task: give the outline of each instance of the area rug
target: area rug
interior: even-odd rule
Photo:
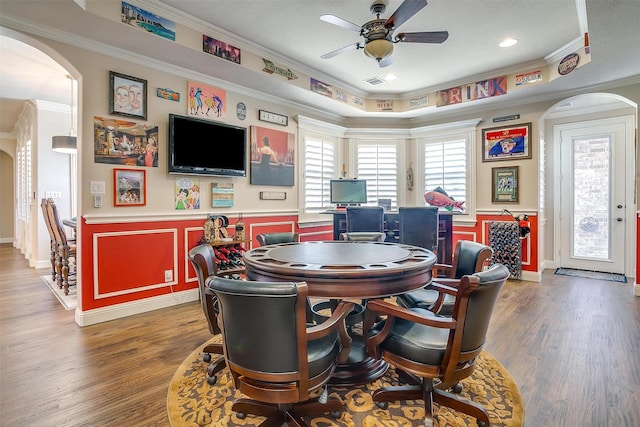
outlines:
[[[70,286],[68,295],[64,295],[64,290],[59,288],[56,282],[52,280],[51,275],[39,276],[43,282],[51,291],[66,310],[71,310],[77,308],[77,299],[76,286]]]
[[[556,275],[562,275],[578,277],[586,278],[609,281],[624,283],[627,283],[627,279],[625,275],[621,274],[602,272],[584,270],[564,268],[557,268],[555,272]]]
[[[170,383],[167,398],[168,416],[172,427],[258,426],[265,418],[249,415],[244,419],[239,419],[231,409],[233,402],[244,395],[234,390],[230,372],[226,368],[217,374],[217,383],[212,386],[206,382],[207,363],[203,362],[201,348],[189,355],[176,371]],[[387,410],[379,409],[371,400],[371,392],[382,386],[398,384],[398,375],[391,367],[386,374],[378,380],[367,385],[351,387],[329,387],[330,396],[339,397],[345,404],[340,419],[334,419],[329,414],[304,418],[311,427],[403,427],[423,425],[424,410],[422,401],[390,402]],[[484,406],[490,417],[491,426],[505,426],[515,427],[524,425],[524,408],[519,389],[504,367],[488,353],[482,352],[477,361],[477,367],[472,376],[461,382],[464,390],[459,394],[463,398],[470,399]],[[435,404],[434,409],[439,427],[477,426],[476,419]],[[219,340],[219,335],[210,341]]]

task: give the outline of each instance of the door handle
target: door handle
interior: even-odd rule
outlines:
[[[622,209],[623,207],[623,205],[618,204],[617,207],[618,209]]]
[[[618,218],[616,219],[618,222],[622,222],[624,220],[622,218]]]

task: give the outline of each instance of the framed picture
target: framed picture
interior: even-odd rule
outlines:
[[[482,162],[506,160],[528,159],[532,157],[531,136],[531,123],[509,126],[505,126],[483,129],[482,148],[483,155]]]
[[[143,169],[126,169],[114,168],[114,206],[144,206],[146,203],[146,171]]]
[[[495,203],[506,203],[504,202],[513,203],[518,202],[518,166],[508,167],[492,168],[492,202]]]
[[[250,126],[251,153],[250,172],[250,185],[293,186],[295,177],[294,171],[295,149],[295,134],[257,126]]]
[[[110,114],[136,118],[147,120],[147,81],[142,79],[110,71],[109,110]]]

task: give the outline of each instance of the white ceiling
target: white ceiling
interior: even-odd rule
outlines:
[[[640,31],[637,23],[640,16],[640,0],[433,0],[394,32],[404,32],[448,30],[450,37],[442,44],[396,43],[393,66],[381,68],[361,50],[350,51],[331,59],[321,59],[320,55],[362,40],[357,33],[320,20],[321,14],[332,14],[358,25],[375,18],[369,11],[370,0],[214,0],[133,0],[130,2],[169,19],[263,56],[364,97],[401,98],[528,69],[545,64],[581,40],[586,24],[591,45],[591,62],[568,75],[549,83],[518,90],[501,97],[480,102],[484,104],[539,100],[569,94],[581,88],[601,88],[620,80],[640,82]],[[404,113],[367,113],[275,79],[264,73],[260,75],[214,57],[186,49],[180,45],[139,31],[82,9],[75,3],[86,4],[90,10],[118,7],[120,0],[0,0],[0,66],[0,132],[10,132],[25,99],[36,99],[69,103],[69,83],[66,71],[41,52],[15,40],[15,30],[29,32],[87,48],[102,43],[207,74],[215,73],[215,77],[276,96],[289,102],[347,117],[399,117],[434,116],[469,107],[469,103]],[[389,72],[399,77],[376,87],[363,81],[374,76],[384,79]],[[518,38],[519,43],[510,49],[498,48],[497,43],[507,36]],[[381,17],[388,18],[403,0],[389,0],[387,10]]]

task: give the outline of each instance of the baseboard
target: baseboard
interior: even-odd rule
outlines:
[[[1,238],[0,239],[0,244],[13,243],[14,243],[14,238],[12,237],[3,237]]]
[[[537,282],[541,282],[542,278],[542,276],[541,272],[523,271],[522,272],[522,279],[520,279],[524,281]]]
[[[75,321],[80,326],[87,326],[108,321],[169,307],[185,303],[199,300],[199,289],[196,288],[141,300],[96,309],[87,311],[80,311],[80,309],[76,309],[75,314]]]
[[[640,284],[636,283],[634,285],[634,295],[640,297]]]

